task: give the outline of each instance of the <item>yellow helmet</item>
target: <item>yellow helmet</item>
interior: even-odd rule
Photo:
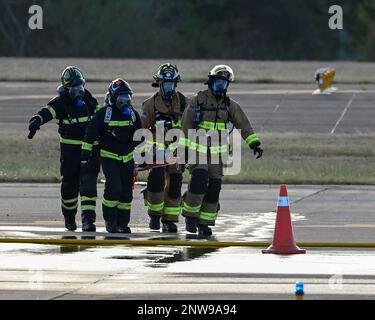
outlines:
[[[322,91],[326,90],[327,89],[332,85],[336,74],[336,70],[332,68],[326,67],[328,68],[321,68],[316,71],[315,76],[315,80],[317,81],[319,89]]]
[[[230,82],[234,81],[234,74],[232,68],[226,65],[216,65],[209,73],[208,75],[209,79],[214,78],[220,78],[226,80]]]

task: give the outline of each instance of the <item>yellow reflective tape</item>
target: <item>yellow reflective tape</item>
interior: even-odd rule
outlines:
[[[183,209],[186,211],[193,213],[199,213],[201,206],[201,205],[196,206],[192,207],[194,206],[190,206],[185,202],[183,200]]]
[[[108,126],[116,126],[120,127],[129,126],[133,125],[133,122],[129,120],[125,121],[110,121],[108,124]]]
[[[93,150],[93,144],[88,143],[84,142],[82,144],[82,150],[91,151]]]
[[[95,202],[97,199],[97,197],[91,197],[81,196],[81,199],[80,197],[81,202],[87,201],[91,201]]]
[[[45,123],[44,122],[44,120],[42,116],[38,114],[34,116],[38,117],[41,121],[41,124]]]
[[[78,197],[70,199],[62,199],[62,202],[66,204],[74,203],[78,201]]]
[[[179,215],[181,211],[181,208],[179,207],[164,207],[164,214],[171,215]]]
[[[110,152],[102,149],[101,151],[100,149],[100,156],[104,158],[108,158],[116,160],[121,160],[121,156],[120,158],[117,154],[113,153]]]
[[[122,159],[123,163],[126,163],[134,159],[134,155],[133,152],[130,153],[124,156],[122,156]]]
[[[114,201],[106,200],[104,197],[103,199],[103,205],[110,208],[114,208],[117,207],[118,203],[118,201]]]
[[[202,121],[198,126],[200,128],[208,130],[217,130],[222,131],[227,129],[226,127],[226,123],[224,122],[217,122],[215,126],[215,122],[206,121]]]
[[[132,203],[131,202],[129,203],[125,203],[119,202],[118,205],[118,209],[123,210],[130,210],[131,208]]]
[[[82,141],[78,140],[67,139],[60,137],[60,143],[64,144],[75,145],[82,145]]]
[[[85,123],[91,120],[91,117],[81,117],[77,119],[75,118],[74,118],[70,120],[65,119],[62,121],[64,125],[65,124],[69,125],[70,124]]]
[[[185,147],[189,147],[190,143],[190,140],[186,138],[182,138],[182,136],[179,140],[179,145],[181,145]]]
[[[224,153],[228,152],[228,145],[224,145],[220,146],[210,147],[210,152],[213,154],[217,154]]]
[[[153,204],[148,201],[147,200],[147,205],[151,211],[162,211],[164,207],[164,201],[160,203],[156,204]]]
[[[55,110],[50,106],[48,105],[46,106],[42,109],[47,109],[51,114],[53,119],[57,118],[56,117],[56,113]]]
[[[78,208],[78,203],[72,206],[66,206],[66,205],[62,203],[61,205],[64,209],[69,210],[73,210],[77,208]]]
[[[246,143],[250,145],[250,144],[254,142],[259,141],[259,140],[256,134],[254,134],[250,135],[250,136],[246,138]]]
[[[200,144],[194,143],[196,142],[191,142],[189,148],[192,150],[197,151],[201,153],[207,153],[207,146],[205,146]]]
[[[103,107],[99,104],[95,106],[97,107],[96,108],[95,107],[96,111],[98,111]]]
[[[96,206],[92,205],[83,205],[82,207],[81,205],[81,210],[84,211],[94,211],[96,210]]]

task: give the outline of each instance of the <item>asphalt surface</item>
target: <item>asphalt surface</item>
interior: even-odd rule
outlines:
[[[339,84],[338,92],[329,96],[323,95],[311,95],[315,89],[314,85],[280,84],[271,85],[253,84],[233,84],[230,88],[230,96],[239,102],[249,117],[257,133],[269,132],[331,133],[334,128],[336,133],[360,133],[375,132],[375,109],[373,104],[375,96],[375,85],[349,85]],[[57,83],[29,82],[25,83],[17,82],[0,82],[0,125],[2,130],[19,131],[25,131],[29,118],[50,100],[56,93]],[[134,107],[140,108],[142,101],[151,96],[155,90],[147,83],[133,83],[134,97]],[[108,85],[107,83],[90,83],[87,87],[97,98],[101,104]],[[190,96],[205,88],[203,84],[193,83],[181,83],[178,89]],[[52,123],[44,126],[43,130],[56,130],[56,124]]]
[[[287,256],[262,255],[260,249],[234,247],[222,249],[182,247],[131,247],[125,246],[101,247],[0,244],[0,299],[233,299],[294,299],[294,286],[296,281],[305,281],[306,299],[375,299],[375,266],[374,249],[308,249],[307,255]],[[257,132],[346,133],[361,133],[374,132],[375,124],[375,85],[339,85],[339,92],[329,96],[313,96],[314,85],[275,85],[233,84],[230,95],[241,104]],[[375,220],[374,213],[375,187],[361,186],[289,186],[296,241],[303,242],[374,242]],[[105,233],[100,205],[98,200],[98,234],[71,233],[64,230],[59,205],[59,186],[55,184],[0,184],[0,237],[35,238],[92,238],[101,239],[112,236]],[[225,185],[221,197],[221,211],[212,241],[271,241],[273,233],[278,186]],[[10,131],[26,134],[27,120],[55,94],[56,83],[0,83],[0,135]],[[179,224],[179,234],[171,235],[149,231],[147,214],[140,195],[141,186],[136,186],[131,224],[133,232],[129,239],[156,239],[206,241],[185,233],[183,220]],[[134,83],[134,106],[139,107],[142,101],[154,93],[150,84]],[[107,83],[94,83],[87,86],[101,101],[107,87]],[[179,89],[191,96],[205,86],[181,83]],[[56,124],[50,122],[43,130],[56,133]],[[99,185],[99,195],[103,194],[103,186]]]
[[[0,299],[187,299],[191,300],[208,299],[294,299],[294,286],[297,281],[305,281],[306,299],[375,299],[375,258],[373,249],[335,249],[309,248],[306,255],[285,256],[263,255],[260,248],[247,248],[233,247],[221,249],[213,248],[173,247],[132,247],[124,246],[102,247],[34,245],[26,244],[0,244]],[[148,230],[148,219],[140,194],[141,186],[136,186],[131,223],[133,234],[124,236],[105,234],[99,200],[98,221],[98,232],[94,234],[82,233],[79,228],[75,233],[64,231],[59,206],[59,186],[55,184],[0,184],[0,238],[11,238],[100,239],[117,237],[137,240],[154,239],[200,241],[208,241],[186,233],[182,218],[179,224],[179,232],[176,236]],[[359,186],[288,186],[296,240],[300,242],[374,242],[375,219],[373,213],[375,202],[375,187]],[[222,209],[211,241],[271,241],[273,234],[278,187],[263,185],[225,185],[222,194]],[[100,184],[99,195],[104,190]]]

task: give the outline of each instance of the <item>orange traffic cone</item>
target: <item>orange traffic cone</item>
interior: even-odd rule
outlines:
[[[278,202],[277,214],[274,234],[273,241],[272,245],[266,250],[262,250],[263,253],[270,254],[301,254],[306,253],[306,250],[300,249],[296,244],[294,237],[290,211],[289,206],[289,200],[286,186],[282,185],[280,188],[280,192]]]

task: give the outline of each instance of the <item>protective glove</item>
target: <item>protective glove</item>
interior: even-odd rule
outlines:
[[[255,156],[256,155],[257,155],[256,159],[258,159],[262,157],[263,153],[263,149],[261,148],[260,147],[261,143],[258,141],[250,145],[250,147],[253,151]]]
[[[31,118],[29,122],[29,128],[28,128],[30,132],[29,131],[28,139],[32,139],[35,135],[37,131],[38,130],[39,130],[42,123],[42,122],[39,116],[35,116]]]

